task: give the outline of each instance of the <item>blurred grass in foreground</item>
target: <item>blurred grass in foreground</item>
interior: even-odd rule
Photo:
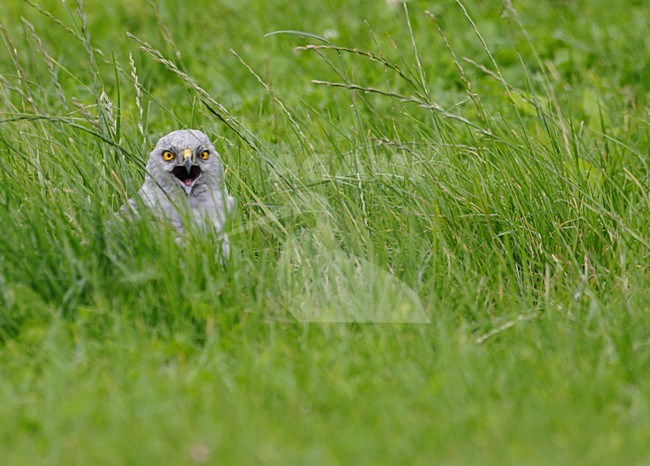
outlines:
[[[629,0],[612,9],[606,1],[408,4],[408,9],[382,2],[171,2],[6,2],[0,59],[0,236],[0,453],[6,464],[416,463],[429,464],[643,464],[649,461],[649,213],[647,93],[650,87],[648,6]],[[235,252],[226,268],[214,262],[214,239],[193,232],[181,248],[170,231],[149,218],[129,226],[113,221],[113,212],[140,187],[146,155],[157,137],[179,127],[200,127],[214,139],[227,167],[228,190],[238,197],[238,212],[230,226]]]

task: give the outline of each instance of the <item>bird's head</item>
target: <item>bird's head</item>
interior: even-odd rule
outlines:
[[[183,190],[188,195],[200,185],[209,179],[220,181],[222,177],[223,169],[219,154],[205,134],[197,130],[178,130],[161,137],[150,154],[147,166],[147,172],[161,187],[172,190],[176,187]]]

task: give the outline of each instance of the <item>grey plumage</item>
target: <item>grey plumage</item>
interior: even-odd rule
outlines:
[[[187,223],[191,222],[203,229],[213,228],[220,234],[224,256],[229,255],[229,244],[227,236],[222,233],[227,214],[232,210],[234,199],[228,194],[224,181],[224,168],[219,154],[205,134],[197,130],[176,130],[162,137],[149,155],[144,182],[138,193],[141,202],[130,198],[120,211],[122,215],[137,215],[137,205],[144,205],[162,220],[169,222],[182,235],[188,227]]]

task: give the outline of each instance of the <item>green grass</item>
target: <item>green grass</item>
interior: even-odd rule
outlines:
[[[44,1],[34,5],[14,0],[2,6],[0,66],[0,463],[10,465],[59,464],[527,464],[650,464],[650,198],[648,157],[650,69],[648,8],[643,1],[523,1],[504,7],[498,2],[408,2],[408,10],[381,2],[226,2]],[[217,238],[194,231],[178,246],[171,231],[146,216],[133,225],[116,222],[114,212],[139,189],[150,145],[163,133],[182,127],[200,128],[212,137],[227,167],[227,183],[239,206],[228,227],[234,252],[226,265],[216,262]]]

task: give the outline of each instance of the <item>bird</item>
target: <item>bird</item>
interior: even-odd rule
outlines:
[[[234,208],[234,198],[228,194],[224,178],[224,168],[221,157],[206,134],[199,130],[191,129],[182,129],[173,131],[160,138],[149,155],[145,170],[145,179],[136,196],[128,200],[120,209],[118,215],[124,217],[138,217],[138,207],[143,206],[148,209],[159,219],[172,225],[178,233],[177,241],[181,240],[186,231],[196,225],[203,231],[214,229],[220,239],[224,259],[229,256],[230,248],[228,237],[223,231],[227,216]]]

